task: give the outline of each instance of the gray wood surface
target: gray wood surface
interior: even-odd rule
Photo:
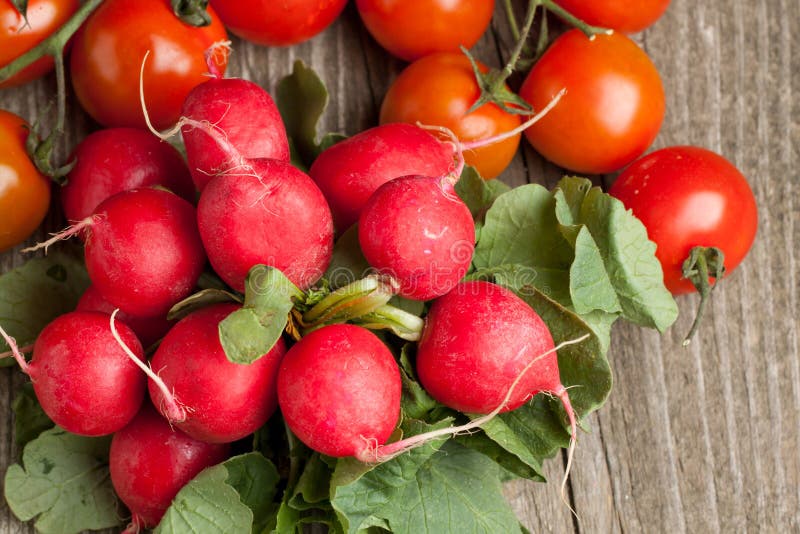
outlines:
[[[667,117],[655,147],[679,144],[699,144],[724,154],[747,175],[760,206],[758,238],[748,258],[715,295],[710,313],[695,342],[687,349],[680,343],[691,322],[696,297],[679,298],[681,317],[664,336],[627,326],[615,327],[610,355],[616,385],[608,403],[587,421],[591,431],[580,435],[568,493],[581,520],[575,520],[559,499],[557,484],[509,483],[506,494],[525,525],[535,532],[800,532],[800,353],[798,349],[798,276],[800,205],[798,197],[800,158],[800,0],[674,0],[666,15],[654,27],[636,37],[660,69],[667,94]],[[352,5],[335,25],[311,42],[289,49],[264,49],[236,41],[230,74],[246,77],[270,89],[289,71],[295,58],[302,58],[323,76],[333,96],[323,127],[351,134],[375,124],[382,95],[403,64],[383,53],[363,30]],[[34,120],[52,97],[52,77],[20,89],[0,91],[0,106]],[[501,179],[512,185],[533,182],[553,185],[563,171],[544,162],[527,145]],[[0,376],[0,472],[16,455],[11,440],[10,399],[23,380],[18,373],[3,369]],[[478,57],[496,66],[506,57],[509,41],[506,19],[498,8],[492,29],[477,46]],[[73,100],[67,145],[71,147],[92,127]],[[0,504],[0,532],[29,532],[33,529],[15,520],[4,503]],[[0,254],[0,273],[24,261],[16,251]],[[558,457],[546,465],[550,480],[559,480],[564,470],[564,457]],[[50,229],[61,224],[56,214],[47,221]],[[614,177],[599,177],[607,186]]]

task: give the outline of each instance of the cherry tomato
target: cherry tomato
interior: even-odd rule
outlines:
[[[12,4],[10,0],[0,0],[0,67],[6,66],[12,61],[41,42],[67,21],[78,8],[80,4],[78,0],[29,0],[26,14],[28,21],[27,26],[23,17]],[[0,84],[0,88],[10,87],[22,84],[42,76],[53,68],[53,59],[48,56],[40,59]]]
[[[695,290],[690,281],[682,277],[682,264],[694,246],[717,247],[724,253],[724,263],[727,274],[733,271],[747,254],[755,238],[758,218],[755,199],[746,179],[730,162],[713,152],[702,148],[686,146],[676,146],[655,151],[631,164],[618,178],[610,190],[610,194],[617,198],[639,218],[647,229],[649,238],[657,244],[656,255],[663,266],[665,286],[674,294],[688,293]]]
[[[211,4],[228,29],[236,35],[257,44],[275,46],[284,46],[296,44],[307,40],[321,32],[337,18],[348,1],[346,0],[212,0]]]
[[[19,244],[32,234],[41,223],[48,209],[50,201],[50,181],[38,172],[26,152],[25,143],[28,133],[28,126],[24,120],[11,112],[0,110],[0,186],[0,252]]]
[[[608,28],[625,33],[635,33],[643,30],[651,25],[664,14],[671,0],[555,0],[555,2],[575,16],[592,25]]]
[[[664,117],[665,99],[660,77],[653,63],[636,44],[623,34],[598,35],[591,40],[578,30],[571,30],[558,38],[534,66],[520,89],[520,95],[538,110],[543,109],[559,91],[565,88],[567,92],[555,107],[541,120],[526,130],[526,138],[540,154],[557,165],[578,172],[596,174],[608,173],[620,169],[641,155],[655,139]]]
[[[417,0],[409,1],[387,0],[356,0],[356,6],[367,29],[380,45],[392,54],[409,62],[436,52],[458,52],[460,44],[469,49],[477,42],[486,30],[490,22],[494,8],[494,0]]]
[[[468,58],[460,53],[445,52],[427,56],[414,62],[405,69],[392,84],[383,101],[380,113],[380,124],[399,122],[447,127],[463,142],[484,139],[513,130],[522,123],[520,116],[505,112],[495,104],[485,104],[468,115],[466,113],[479,97],[480,92]],[[518,134],[506,140],[489,146],[464,151],[466,163],[474,166],[485,179],[494,178],[504,170],[513,158],[519,145],[520,135]],[[487,67],[479,65],[484,72]]]
[[[228,39],[225,30],[216,14],[209,8],[212,23],[205,27],[195,27],[185,24],[173,14],[169,0],[106,0],[89,18],[76,38],[71,55],[71,71],[73,87],[82,106],[96,121],[106,126],[145,127],[139,94],[140,69],[146,52],[150,51],[143,75],[145,102],[153,125],[158,129],[168,128],[179,119],[181,107],[186,96],[193,87],[205,81],[208,69],[203,52],[215,43]],[[220,71],[224,71],[226,54],[217,54]]]

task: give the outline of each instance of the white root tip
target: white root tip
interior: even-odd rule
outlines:
[[[21,252],[26,253],[34,252],[43,248],[46,254],[49,247],[59,241],[67,239],[83,231],[86,227],[90,226],[100,219],[100,215],[92,215],[80,221],[73,225],[69,226],[60,232],[50,234],[52,237],[44,242],[38,243],[34,246],[22,249]]]
[[[10,347],[10,355],[14,357],[20,368],[26,375],[31,376],[31,371],[30,366],[26,360],[22,355],[21,351],[18,347],[15,339],[7,334],[4,329],[0,326],[0,337],[2,337]]]

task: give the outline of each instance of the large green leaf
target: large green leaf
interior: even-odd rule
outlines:
[[[20,389],[14,399],[12,406],[15,417],[15,430],[14,435],[17,446],[22,450],[26,444],[38,437],[42,432],[53,427],[54,423],[44,412],[34,392],[32,383],[26,382]]]
[[[487,181],[482,178],[474,167],[467,166],[462,173],[459,180],[456,184],[455,188],[458,195],[465,203],[476,221],[481,221],[486,211],[500,195],[509,191],[510,187],[498,180],[493,180]]]
[[[495,533],[520,533],[518,521],[502,494],[501,468],[486,456],[450,441],[439,448],[426,447],[412,451],[378,466],[346,485],[334,486],[332,503],[347,533],[354,533],[369,526],[385,527],[398,534]]]
[[[89,279],[82,261],[76,255],[64,252],[56,251],[45,257],[32,259],[16,269],[0,275],[0,325],[9,335],[15,339],[20,347],[33,343],[41,330],[50,322],[58,316],[74,310],[80,297],[89,285]],[[0,339],[0,353],[10,349],[4,340]],[[15,361],[10,358],[0,359],[0,365],[11,365]]]
[[[111,437],[91,438],[71,434],[60,428],[56,427],[42,433],[25,447],[21,464],[12,464],[5,474],[5,496],[11,510],[23,522],[37,517],[34,527],[43,534],[73,534],[89,529],[96,530],[118,526],[121,522],[117,506],[117,500],[111,484],[108,465],[108,454]]]

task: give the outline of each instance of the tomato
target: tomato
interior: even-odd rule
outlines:
[[[555,0],[556,3],[577,17],[592,25],[616,30],[625,33],[635,33],[643,30],[651,25],[664,14],[671,0]]]
[[[345,7],[348,0],[211,0],[211,4],[228,29],[234,34],[247,40],[261,45],[284,46],[296,44],[307,40],[321,32],[335,20]]]
[[[28,126],[24,120],[11,112],[0,110],[0,186],[0,253],[20,243],[30,236],[40,224],[47,212],[50,201],[50,181],[38,171],[28,156],[24,145],[28,134]]]
[[[571,30],[558,38],[534,66],[520,89],[520,95],[540,111],[564,87],[567,91],[557,105],[541,120],[526,130],[526,137],[540,154],[557,165],[578,172],[596,174],[607,173],[620,169],[641,155],[655,139],[663,120],[665,109],[665,98],[661,79],[653,63],[636,44],[623,34],[597,35],[591,40],[578,30]]]
[[[663,266],[665,286],[674,294],[693,292],[695,288],[689,280],[682,278],[682,264],[694,246],[717,247],[724,253],[724,263],[727,274],[733,271],[747,254],[755,238],[758,218],[755,199],[746,179],[730,162],[713,152],[702,148],[686,146],[676,146],[656,151],[634,162],[618,178],[609,191],[637,216],[647,229],[649,238],[657,244],[656,255]]]
[[[409,1],[387,0],[356,0],[356,6],[367,29],[380,45],[392,54],[409,62],[436,52],[458,52],[460,44],[469,49],[479,40],[486,30],[490,22],[494,8],[494,0],[419,0]]]
[[[207,80],[207,68],[203,52],[213,44],[227,39],[227,34],[216,14],[209,8],[212,23],[205,27],[195,27],[185,24],[173,14],[169,0],[106,0],[85,23],[75,40],[70,63],[73,87],[82,106],[96,121],[106,126],[145,127],[139,94],[139,79],[141,66],[146,52],[150,51],[144,72],[144,96],[150,118],[157,130],[172,126],[179,118],[181,107],[186,96],[193,87]],[[218,53],[220,71],[224,71],[225,62]]]
[[[380,124],[399,122],[447,127],[463,142],[488,138],[512,130],[521,124],[520,116],[506,112],[494,104],[485,104],[468,115],[465,114],[481,94],[468,58],[460,53],[445,52],[427,56],[414,62],[405,69],[392,84],[384,98],[380,113]],[[520,135],[518,134],[506,140],[489,146],[466,151],[464,155],[467,164],[475,166],[485,179],[494,178],[506,168],[513,158],[519,145]],[[481,65],[483,71],[487,70],[485,66]]]
[[[67,21],[78,8],[80,4],[78,0],[29,0],[27,10],[28,26],[25,20],[12,4],[10,0],[0,0],[0,67],[6,66],[15,59],[41,42]],[[0,88],[10,87],[22,84],[42,76],[53,68],[53,60],[49,56],[40,59],[0,84]]]

